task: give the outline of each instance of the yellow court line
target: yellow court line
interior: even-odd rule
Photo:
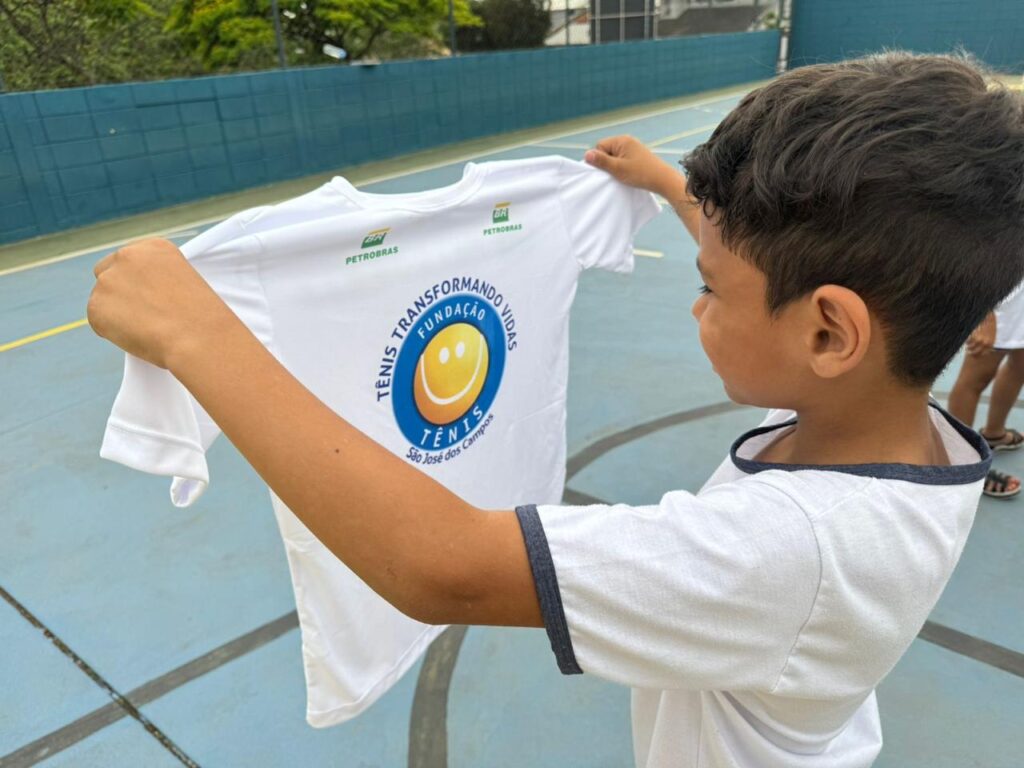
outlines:
[[[660,251],[647,250],[639,249],[634,249],[633,253],[638,256],[653,258],[663,258],[664,254]]]
[[[9,342],[4,344],[0,344],[0,353],[24,346],[39,340],[54,336],[83,326],[87,324],[87,319],[84,318],[79,320],[56,327]]]

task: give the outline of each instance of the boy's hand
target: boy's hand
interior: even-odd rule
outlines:
[[[994,313],[989,313],[979,326],[974,330],[968,338],[966,345],[967,353],[973,356],[979,356],[991,350],[994,346],[996,335],[996,319]]]
[[[630,136],[616,136],[601,140],[595,148],[586,152],[584,159],[587,163],[606,171],[620,182],[661,195],[673,208],[695,241],[699,244],[700,205],[688,194],[686,177],[677,169],[662,160],[638,140]]]
[[[87,308],[88,321],[95,332],[131,354],[163,368],[169,368],[175,347],[212,336],[226,322],[239,322],[231,311],[189,263],[174,244],[166,240],[153,238],[132,243],[105,257],[94,266],[96,281]]]
[[[584,159],[587,163],[608,172],[620,182],[656,193],[663,193],[667,174],[677,177],[681,175],[638,140],[630,136],[616,136],[603,139],[597,143],[596,148],[586,152]]]

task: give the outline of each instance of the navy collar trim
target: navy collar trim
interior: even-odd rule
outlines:
[[[977,452],[981,459],[977,463],[947,466],[927,466],[896,463],[875,463],[840,465],[809,465],[762,462],[744,458],[738,455],[739,450],[750,439],[781,429],[793,426],[798,422],[795,418],[782,423],[753,429],[740,436],[733,444],[730,450],[731,460],[737,468],[748,474],[771,470],[793,471],[812,470],[837,472],[881,479],[900,480],[928,485],[948,485],[969,484],[984,479],[991,465],[992,453],[986,441],[976,432],[960,422],[934,402],[929,406],[935,408],[967,443]]]

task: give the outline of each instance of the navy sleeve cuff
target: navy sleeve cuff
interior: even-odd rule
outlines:
[[[578,665],[572,646],[553,562],[544,529],[535,505],[516,507],[516,513],[523,535],[546,630],[560,670],[564,674],[582,674],[583,670]]]

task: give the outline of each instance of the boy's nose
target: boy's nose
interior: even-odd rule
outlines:
[[[691,307],[691,313],[695,320],[699,322],[704,310],[705,302],[705,297],[700,295]]]

